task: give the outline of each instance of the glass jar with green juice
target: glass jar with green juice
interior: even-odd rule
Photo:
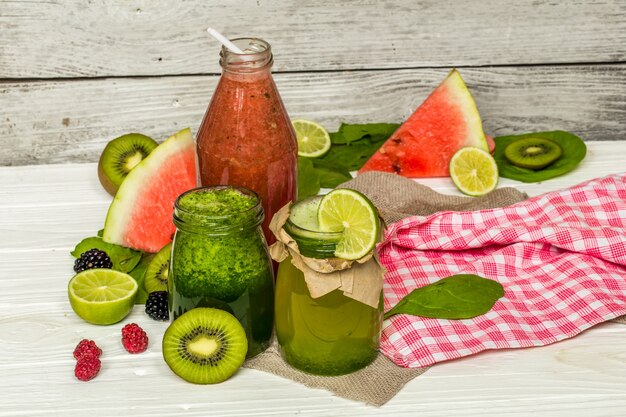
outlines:
[[[169,275],[169,304],[171,315],[175,319],[190,309],[197,307],[210,307],[222,309],[232,314],[243,324],[248,340],[248,357],[252,357],[269,347],[273,326],[273,309],[274,287],[273,270],[261,226],[264,216],[259,196],[248,189],[231,186],[214,186],[194,189],[179,196],[175,203],[173,219],[177,229],[173,241]]]
[[[311,295],[304,272],[292,263],[292,256],[301,256],[320,260],[333,258],[336,246],[342,236],[342,232],[321,232],[317,223],[317,209],[322,196],[317,196],[292,205],[289,217],[282,229],[296,241],[300,254],[291,254],[279,264],[276,284],[275,307],[275,319],[276,333],[282,356],[292,366],[308,373],[323,375],[340,375],[353,372],[366,366],[376,358],[379,346],[383,315],[382,292],[382,281],[378,290],[378,302],[375,307],[348,296],[340,289],[336,289],[316,298]],[[377,262],[373,258],[366,262]]]

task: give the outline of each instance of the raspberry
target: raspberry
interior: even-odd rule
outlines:
[[[150,293],[145,303],[145,312],[154,320],[165,321],[169,321],[168,300],[168,291],[156,291]]]
[[[74,357],[78,360],[86,356],[94,356],[98,359],[102,353],[102,350],[96,345],[94,341],[85,339],[82,339],[78,344],[75,349],[73,353]]]
[[[76,378],[82,381],[88,381],[94,378],[98,373],[101,367],[101,362],[99,358],[95,356],[90,355],[82,357],[78,360],[74,371]]]
[[[74,267],[74,271],[78,273],[79,272],[89,269],[98,268],[112,268],[112,262],[110,258],[106,252],[94,248],[81,254],[79,258],[75,262]]]
[[[148,337],[145,331],[135,323],[130,323],[122,328],[122,342],[125,349],[131,354],[144,352],[147,348],[148,344]]]

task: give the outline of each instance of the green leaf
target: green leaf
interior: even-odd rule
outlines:
[[[97,236],[102,238],[103,237],[104,229],[100,229],[99,231],[98,229]]]
[[[395,306],[384,315],[385,319],[396,314],[409,314],[429,318],[452,319],[468,319],[484,314],[490,310],[498,299],[504,296],[504,289],[500,283],[471,274],[460,274],[444,278],[434,283],[414,290],[406,296]]]
[[[378,136],[383,136],[387,138],[393,134],[394,132],[401,125],[393,123],[380,123],[358,124],[348,124],[342,123],[337,133],[331,135],[331,142],[334,144],[350,144],[368,137],[371,138]]]
[[[325,155],[318,159],[325,161],[333,165],[349,171],[354,171],[360,169],[365,163],[380,147],[387,140],[387,136],[377,135],[377,136],[365,138],[355,143],[347,145],[333,145],[329,151]]]
[[[133,270],[128,273],[136,280],[139,287],[135,300],[135,304],[145,304],[148,294],[144,287],[143,283],[145,276],[145,272],[150,262],[154,258],[155,254],[144,253],[140,261]]]
[[[304,157],[298,157],[298,199],[300,200],[312,196],[317,195],[320,190],[320,179],[317,171],[315,168],[311,159]]]
[[[118,245],[105,242],[99,237],[89,237],[84,239],[76,245],[75,249],[71,253],[76,259],[83,253],[91,249],[95,248],[106,252],[111,259],[113,265],[113,269],[126,273],[131,272],[140,261],[142,256],[142,252]]]
[[[353,178],[348,170],[340,166],[335,165],[319,158],[311,159],[319,178],[320,186],[326,188],[333,188]]]
[[[498,168],[500,176],[528,183],[538,182],[556,177],[572,171],[583,160],[586,155],[586,145],[578,136],[564,131],[551,131],[547,132],[541,132],[518,135],[504,136],[494,138],[496,145],[494,155]],[[530,137],[537,137],[551,140],[557,143],[561,146],[563,153],[560,158],[550,165],[540,170],[533,170],[516,166],[510,163],[504,156],[504,149],[511,143],[517,140]]]

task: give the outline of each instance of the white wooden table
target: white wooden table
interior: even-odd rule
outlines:
[[[0,416],[206,416],[350,415],[429,416],[551,416],[582,417],[626,415],[626,325],[611,323],[599,325],[570,340],[539,348],[487,352],[459,360],[438,364],[411,382],[394,398],[380,409],[336,397],[325,391],[310,389],[288,380],[250,369],[242,369],[230,380],[215,386],[199,386],[187,383],[173,374],[162,359],[160,341],[167,324],[150,320],[139,305],[122,323],[101,327],[88,324],[73,314],[67,298],[67,283],[73,274],[73,259],[68,253],[81,238],[92,235],[102,227],[110,199],[98,182],[95,163],[0,167]],[[590,178],[625,171],[626,141],[613,142],[590,142],[588,156],[577,170],[565,176],[538,184],[525,184],[503,179],[500,186],[513,186],[534,195],[572,185]],[[101,374],[87,384],[73,377],[73,348],[82,337],[95,340],[104,351]],[[127,354],[119,341],[121,326],[136,321],[148,332],[151,342],[147,352],[137,355]],[[456,193],[448,178],[422,181],[440,192]]]
[[[162,361],[159,342],[166,325],[149,320],[138,306],[125,322],[136,321],[148,331],[152,341],[147,353],[131,356],[120,346],[118,325],[97,328],[76,318],[67,301],[66,285],[73,273],[69,251],[80,240],[102,228],[110,197],[100,188],[94,164],[107,141],[130,131],[139,131],[161,141],[184,126],[196,131],[219,76],[218,47],[204,31],[211,24],[231,37],[258,36],[270,42],[275,55],[274,76],[290,116],[314,119],[334,130],[340,122],[401,122],[414,110],[454,65],[459,68],[478,105],[486,132],[494,136],[557,129],[572,131],[588,141],[589,155],[576,172],[537,185],[503,180],[501,186],[512,185],[533,195],[626,169],[626,0],[398,0],[374,1],[332,0],[237,0],[129,0],[122,2],[95,0],[0,0],[0,416],[204,416],[275,415],[548,416],[626,416],[626,325],[602,324],[571,340],[541,348],[492,352],[437,365],[410,383],[393,399],[380,409],[338,398],[256,370],[242,369],[234,378],[218,386],[193,386],[174,376]],[[85,384],[74,379],[72,349],[81,338],[95,339],[104,351],[102,371],[95,380]],[[423,182],[442,192],[456,192],[446,178]]]

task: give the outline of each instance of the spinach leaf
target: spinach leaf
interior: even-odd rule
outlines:
[[[338,132],[329,133],[332,145],[329,151],[323,156],[319,158],[298,157],[298,200],[317,194],[321,187],[332,188],[352,178],[350,172],[360,169],[363,165],[380,147],[399,126],[399,124],[387,123],[355,124],[347,124],[343,123],[340,127]]]
[[[313,164],[312,159],[304,157],[298,157],[298,200],[300,200],[312,196],[317,195],[320,190],[320,180],[319,175]]]
[[[498,168],[500,176],[528,183],[538,182],[556,177],[572,171],[586,156],[586,145],[578,136],[564,131],[549,131],[518,135],[504,136],[494,138],[496,145],[494,155]],[[511,143],[517,140],[531,137],[538,137],[554,141],[561,146],[563,153],[560,158],[550,165],[540,170],[533,170],[516,166],[510,163],[504,156],[504,149]]]
[[[393,134],[400,125],[393,123],[380,123],[358,124],[348,124],[342,123],[338,132],[331,134],[331,142],[334,144],[350,144],[368,137],[373,138],[379,136],[387,138]]]
[[[142,256],[142,252],[118,245],[105,242],[99,237],[89,237],[84,239],[76,245],[75,249],[70,254],[76,258],[78,258],[83,253],[94,248],[101,250],[107,253],[111,259],[113,265],[113,269],[127,273],[133,270],[140,261]]]
[[[490,310],[498,299],[504,296],[504,289],[500,283],[471,274],[458,274],[440,280],[434,283],[414,290],[406,296],[395,306],[384,315],[385,319],[396,314],[409,314],[429,318],[452,319],[463,319],[472,318],[484,314]]]
[[[335,165],[319,158],[311,159],[319,178],[320,186],[326,188],[333,188],[342,183],[352,179],[350,172],[346,169],[340,166]]]
[[[139,263],[135,267],[129,274],[136,280],[139,287],[135,299],[135,304],[145,304],[146,299],[147,301],[148,294],[144,287],[145,272],[150,262],[154,258],[155,254],[144,253]]]
[[[320,159],[334,165],[350,171],[354,171],[360,169],[365,163],[382,145],[386,141],[388,137],[380,135],[364,138],[354,143],[343,145],[333,145],[329,151],[323,156]]]

